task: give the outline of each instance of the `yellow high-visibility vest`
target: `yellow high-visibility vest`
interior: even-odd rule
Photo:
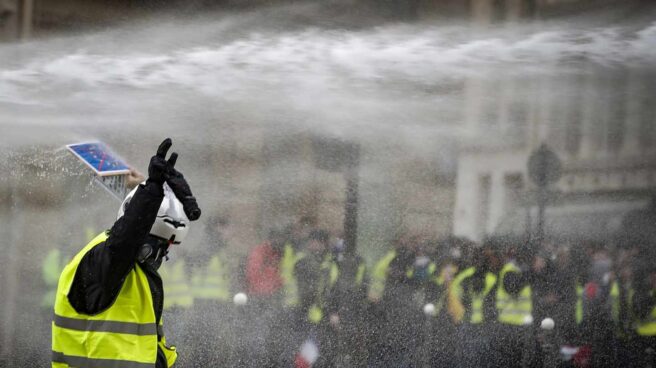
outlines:
[[[230,284],[225,267],[220,260],[219,256],[215,255],[210,260],[206,267],[197,270],[192,277],[192,292],[194,299],[217,301],[218,302],[226,302],[230,300]]]
[[[636,321],[635,326],[635,330],[638,335],[643,336],[656,336],[656,306],[654,306],[651,311],[649,315],[644,319]],[[652,295],[654,292],[652,290]]]
[[[396,256],[396,250],[391,250],[386,253],[384,257],[379,260],[375,265],[372,272],[371,277],[371,282],[369,290],[369,298],[373,300],[380,300],[383,295],[387,278],[387,274],[390,264]]]
[[[63,270],[64,262],[62,262],[62,255],[60,249],[52,249],[47,255],[42,264],[42,276],[47,289],[42,298],[41,306],[45,308],[53,308],[55,300],[58,281],[62,270]]]
[[[308,320],[313,323],[318,324],[323,318],[323,310],[325,302],[325,295],[329,289],[334,286],[339,276],[339,268],[332,258],[330,254],[327,254],[320,266],[320,274],[318,286],[316,292],[316,299],[312,306],[311,305],[308,311]],[[326,275],[328,276],[328,280],[326,280]]]
[[[308,320],[313,323],[317,324],[320,323],[324,315],[323,310],[325,302],[325,294],[335,286],[340,275],[339,266],[331,256],[332,255],[327,255],[321,265],[321,274],[318,287],[316,301],[308,310]],[[358,266],[355,277],[355,285],[361,286],[364,280],[366,269],[366,265],[361,262]],[[326,273],[328,277],[328,283],[326,288],[326,286]]]
[[[175,348],[167,348],[161,325],[157,325],[152,296],[146,275],[137,263],[127,276],[116,299],[109,308],[95,315],[79,314],[69,302],[68,297],[78,266],[85,254],[94,247],[104,242],[108,237],[107,233],[102,233],[95,238],[84,248],[75,257],[64,269],[60,277],[57,292],[52,325],[52,368],[73,367],[83,368],[89,367],[153,368],[156,362],[158,346],[163,350],[167,360],[167,364],[170,368],[178,357]]]
[[[295,251],[291,243],[287,243],[284,247],[283,253],[280,264],[280,273],[283,283],[283,302],[285,306],[290,307],[298,306],[299,301],[297,280],[294,276],[294,269],[297,262],[304,258],[305,254],[299,251]]]
[[[575,316],[575,320],[577,324],[581,324],[583,320],[583,295],[584,291],[583,286],[579,283],[577,281],[576,290],[577,300],[576,305]]]
[[[507,273],[512,272],[520,272],[518,267],[511,262],[504,265],[499,275],[496,299],[496,305],[498,312],[498,321],[502,323],[519,326],[527,324],[528,321],[532,321],[532,293],[530,285],[525,286],[520,292],[517,297],[513,297],[504,290],[503,283],[504,279]]]
[[[616,279],[611,285],[610,293],[609,294],[611,305],[611,317],[614,324],[616,334],[621,337],[627,337],[630,332],[630,326],[632,318],[632,300],[634,293],[633,289],[630,288],[624,292],[627,294],[622,296],[620,283]],[[621,312],[621,306],[622,298],[625,298],[626,302],[626,315],[622,319]]]
[[[496,286],[497,276],[492,273],[488,272],[485,277],[485,287],[482,293],[471,293],[472,311],[469,320],[470,324],[479,324],[484,322],[484,316],[483,309],[484,301],[487,296],[492,290]]]
[[[485,276],[485,285],[482,291],[477,293],[470,290],[469,294],[471,303],[470,309],[470,313],[466,321],[471,324],[479,324],[484,322],[484,315],[483,310],[484,300],[492,290],[496,284],[497,278],[493,273],[487,272]],[[476,271],[476,267],[469,267],[458,274],[454,279],[452,286],[455,293],[459,300],[463,301],[464,291],[462,285],[463,282],[473,276]]]
[[[437,268],[435,265],[435,270],[431,275],[431,280],[441,291],[438,296],[437,300],[434,301],[435,311],[434,315],[437,316],[440,314],[443,308],[448,302],[448,296],[449,292],[445,286],[446,282],[445,275],[445,269],[440,270],[440,272],[436,272]]]
[[[357,272],[356,273],[355,282],[357,286],[361,286],[363,283],[365,278],[366,272],[366,264],[362,261],[358,266]]]
[[[187,280],[187,276],[185,272],[185,265],[183,260],[180,259],[167,262],[163,262],[158,272],[159,273],[163,283],[164,299],[163,308],[167,310],[173,307],[187,308],[193,306],[193,297],[191,288]]]

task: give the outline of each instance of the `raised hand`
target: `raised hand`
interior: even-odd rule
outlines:
[[[174,151],[166,161],[166,156],[172,144],[171,138],[167,138],[159,145],[156,155],[152,157],[148,168],[149,180],[162,184],[166,182],[183,206],[184,211],[190,221],[194,221],[200,218],[201,212],[196,200],[192,193],[189,185],[183,175],[174,168],[177,161],[178,154]]]
[[[151,158],[148,170],[149,180],[161,184],[165,182],[170,170],[171,163],[174,165],[177,158],[177,154],[173,153],[168,162],[166,159],[166,155],[172,144],[171,138],[166,138],[159,146],[155,155]]]

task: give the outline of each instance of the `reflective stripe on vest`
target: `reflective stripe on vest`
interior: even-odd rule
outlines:
[[[355,282],[357,286],[361,286],[363,283],[366,272],[366,264],[362,263],[361,262],[358,266],[358,267],[356,275]]]
[[[369,291],[369,298],[375,300],[379,300],[382,298],[385,288],[385,287],[389,265],[396,256],[395,250],[390,250],[387,254],[376,263],[373,269],[371,276],[371,283]]]
[[[619,285],[617,281],[613,281],[610,291],[609,295],[611,304],[611,315],[612,321],[616,324],[620,324],[620,292]]]
[[[504,290],[503,283],[505,276],[508,272],[520,272],[519,268],[512,262],[505,264],[499,275],[496,299],[496,305],[498,312],[498,321],[502,323],[521,326],[532,320],[532,312],[531,289],[530,285],[525,286],[520,292],[517,297],[513,297]]]
[[[575,319],[577,324],[580,324],[583,320],[583,295],[584,291],[583,286],[579,283],[577,283],[576,288],[577,300],[576,304]]]
[[[187,308],[193,305],[193,297],[191,288],[187,280],[187,276],[185,272],[185,266],[183,260],[173,260],[175,261],[163,262],[158,272],[163,282],[164,298],[163,308],[168,309],[175,307]]]
[[[292,307],[298,305],[299,301],[298,291],[298,287],[296,279],[294,276],[294,269],[297,262],[304,258],[305,254],[302,252],[296,252],[291,244],[287,243],[284,248],[282,258],[280,264],[280,273],[283,283],[283,301],[285,306]]]
[[[471,290],[470,287],[469,293],[471,304],[469,318],[466,320],[471,324],[481,324],[484,320],[483,306],[485,299],[495,286],[497,279],[496,275],[489,272],[485,274],[485,287],[481,292],[477,293]],[[462,287],[462,283],[474,275],[476,271],[475,267],[470,267],[457,274],[452,284],[452,286],[458,298],[463,301],[464,291]]]
[[[111,359],[93,359],[84,357],[65,355],[65,354],[53,351],[52,356],[53,367],[58,367],[63,365],[65,367],[88,368],[154,368],[154,363],[142,363],[130,361]]]
[[[649,314],[646,319],[637,321],[635,325],[635,329],[637,334],[641,336],[656,336],[656,306],[654,306]],[[652,293],[653,295],[653,290]]]
[[[213,256],[210,260],[206,267],[198,270],[194,274],[192,278],[192,292],[194,299],[198,299],[224,302],[230,300],[230,290],[229,283],[226,271],[218,256]]]
[[[135,264],[126,277],[119,293],[112,305],[106,310],[94,315],[79,314],[68,301],[68,295],[79,264],[85,254],[95,246],[101,246],[108,237],[106,233],[102,233],[91,241],[64,269],[59,280],[55,305],[55,313],[52,325],[52,367],[154,367],[157,357],[158,346],[162,347],[167,357],[167,362],[170,367],[177,357],[175,350],[164,347],[164,339],[157,325],[151,292],[145,273]]]
[[[137,323],[99,320],[87,320],[70,318],[54,314],[53,322],[56,326],[72,330],[84,331],[105,332],[139,335],[139,336],[152,335],[157,335],[158,329],[155,323]]]

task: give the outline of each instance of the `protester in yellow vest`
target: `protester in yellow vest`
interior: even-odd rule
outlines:
[[[505,264],[500,272],[496,298],[496,303],[498,311],[498,322],[515,326],[532,325],[532,319],[531,287],[523,281],[511,281],[511,283],[518,286],[512,287],[518,290],[514,293],[508,290],[508,278],[512,276],[520,279],[522,270],[512,261]]]
[[[54,304],[57,286],[60,275],[68,260],[67,255],[69,249],[65,250],[57,248],[53,248],[48,253],[44,259],[42,265],[42,278],[46,287],[46,291],[43,296],[41,302],[41,307],[48,310],[48,318],[50,318],[50,314]],[[87,226],[85,230],[85,241],[89,241],[94,238],[97,234],[92,227]]]
[[[164,298],[161,282],[157,270],[173,244],[180,244],[186,235],[190,221],[200,218],[200,210],[184,177],[174,167],[178,155],[173,153],[167,162],[166,155],[172,143],[166,138],[150,161],[147,181],[129,193],[120,208],[118,218],[111,229],[98,235],[68,263],[60,277],[56,296],[52,326],[52,367],[146,367],[165,368],[173,365],[177,357],[177,349],[167,346],[162,327],[162,306]]]
[[[325,314],[325,304],[328,291],[335,283],[338,277],[338,269],[335,263],[331,259],[331,255],[327,252],[328,248],[329,235],[326,231],[320,230],[316,230],[310,233],[305,245],[305,257],[296,264],[294,271],[294,278],[297,280],[299,292],[299,302],[302,313],[305,313],[307,320],[314,324],[318,324],[324,320]]]
[[[287,308],[293,309],[299,305],[298,284],[296,278],[294,275],[294,270],[297,263],[305,257],[305,252],[295,249],[293,242],[287,241],[283,248],[283,252],[280,264],[280,274],[283,284],[283,305]]]
[[[506,252],[505,263],[499,272],[496,293],[497,324],[494,338],[492,343],[495,349],[499,352],[498,357],[499,361],[494,362],[495,366],[516,367],[521,367],[524,359],[532,354],[528,354],[533,348],[532,342],[527,337],[527,333],[531,331],[533,324],[532,290],[529,281],[530,264],[532,257],[532,251],[529,245],[522,245],[516,240],[504,239],[498,244],[504,247]]]
[[[163,264],[158,270],[163,283],[163,289],[166,297],[163,303],[164,310],[185,309],[191,307],[194,301],[191,285],[188,275],[184,259],[174,259]]]
[[[231,271],[233,267],[226,261],[224,250],[227,244],[224,232],[228,237],[231,231],[229,218],[223,216],[212,216],[206,223],[206,228],[204,240],[195,246],[193,250],[186,253],[185,259],[188,266],[187,273],[191,275],[190,289],[194,300],[194,306],[201,302],[200,308],[230,303],[232,298],[231,289]]]
[[[387,279],[388,271],[390,263],[396,258],[396,249],[390,249],[381,259],[377,261],[373,268],[373,271],[371,275],[368,298],[373,302],[379,302],[383,296]]]
[[[494,273],[471,266],[460,272],[455,278],[452,286],[454,291],[464,308],[462,318],[458,320],[464,323],[477,325],[490,321],[491,308],[486,308],[485,305],[490,300],[493,295],[493,291],[496,287],[496,282],[497,278]]]
[[[61,251],[57,248],[56,248],[49,251],[42,264],[42,277],[46,287],[46,291],[43,296],[41,302],[41,306],[50,310],[54,307],[54,303],[56,294],[56,290],[60,274],[63,268],[62,256]]]
[[[294,269],[294,276],[298,284],[299,305],[298,310],[299,316],[298,321],[305,337],[315,337],[317,341],[322,362],[327,366],[331,366],[330,362],[334,352],[330,344],[333,336],[328,327],[327,298],[338,277],[338,268],[331,258],[328,248],[329,234],[323,230],[314,230],[309,235],[303,246],[305,257],[297,262]]]
[[[453,322],[458,322],[462,319],[465,309],[457,295],[454,288],[454,282],[459,270],[458,263],[451,255],[446,256],[438,256],[438,263],[430,263],[429,272],[433,285],[432,289],[429,291],[430,299],[426,301],[433,303],[435,307],[435,316],[450,324]],[[441,251],[446,253],[448,252],[443,246]]]
[[[231,267],[223,250],[227,244],[224,235],[230,236],[230,223],[227,217],[221,216],[213,216],[206,224],[206,232],[203,241],[195,246],[192,252],[186,252],[185,258],[187,269],[186,275],[191,274],[190,292],[193,298],[193,304],[184,319],[185,323],[180,329],[188,340],[184,345],[190,347],[189,360],[181,359],[180,364],[185,365],[191,365],[199,367],[226,366],[230,364],[229,348],[235,344],[235,334],[225,332],[234,330],[234,324],[239,323],[232,314],[235,310],[232,304],[231,281]],[[203,331],[202,335],[197,331]]]
[[[327,304],[327,311],[331,329],[334,335],[333,344],[336,355],[348,360],[352,366],[365,366],[367,353],[369,347],[367,343],[370,335],[365,320],[367,313],[368,300],[367,296],[369,283],[365,261],[356,253],[350,253],[343,238],[333,237],[330,242],[330,249],[331,275],[336,275],[336,280],[331,282]]]
[[[635,338],[632,342],[633,347],[632,358],[632,362],[636,362],[634,366],[650,366],[654,364],[654,356],[653,352],[656,347],[656,268],[653,264],[653,257],[648,257],[637,262],[633,278],[633,285],[634,291],[631,300],[631,310],[633,315],[634,323]],[[647,361],[647,357],[651,357],[652,361]],[[651,349],[652,353],[647,352]]]
[[[488,257],[489,248],[480,247],[473,249],[471,261],[472,266],[466,268],[457,274],[451,284],[451,288],[463,307],[462,318],[458,320],[457,333],[458,342],[456,348],[459,352],[457,357],[461,367],[492,367],[490,356],[492,354],[491,343],[493,335],[493,324],[496,320],[495,291],[497,278],[491,261]]]

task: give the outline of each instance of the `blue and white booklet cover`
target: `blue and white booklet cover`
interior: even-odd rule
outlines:
[[[94,180],[98,183],[118,200],[122,200],[127,193],[126,180],[126,175],[130,172],[130,168],[124,160],[110,150],[108,146],[101,142],[85,142],[81,143],[76,143],[67,145],[68,150],[72,153],[89,168],[93,171]]]

